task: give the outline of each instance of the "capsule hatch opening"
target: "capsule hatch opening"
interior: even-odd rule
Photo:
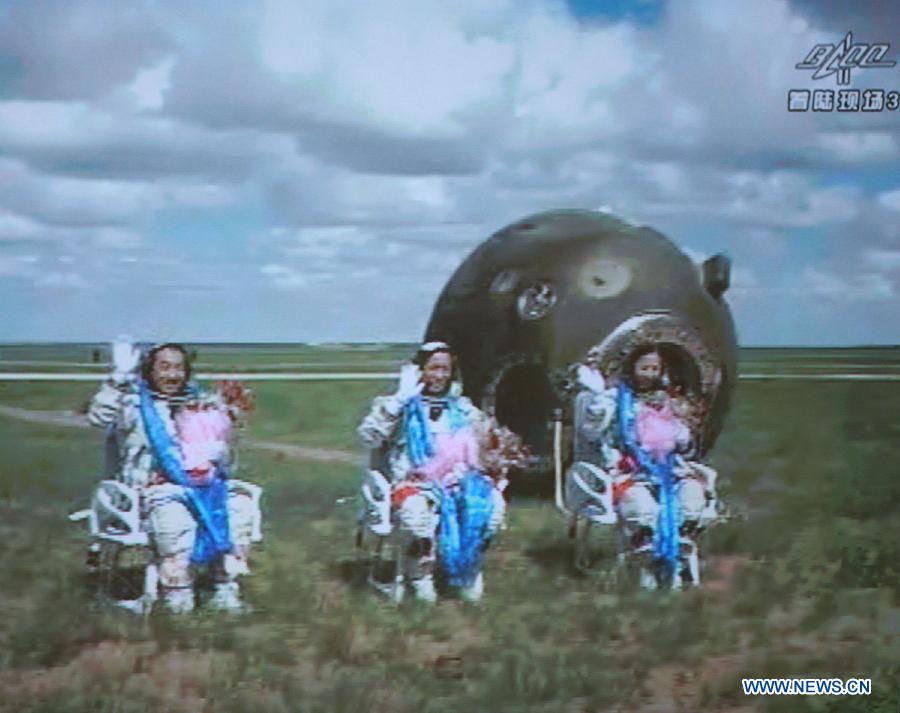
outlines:
[[[551,451],[550,429],[552,413],[558,406],[558,401],[546,371],[542,364],[515,364],[506,370],[498,382],[494,394],[494,413],[499,423],[507,427],[522,437],[534,457],[542,459],[547,458]]]

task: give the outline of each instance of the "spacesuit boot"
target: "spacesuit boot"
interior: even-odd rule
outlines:
[[[432,574],[428,574],[410,581],[415,596],[417,600],[428,603],[434,603],[437,599],[437,594],[434,585]]]
[[[229,581],[214,584],[213,594],[208,603],[209,608],[214,610],[232,613],[240,613],[246,610],[242,601],[238,582],[234,581]]]
[[[484,587],[484,581],[483,574],[480,570],[472,583],[464,586],[460,588],[460,596],[463,600],[471,603],[475,603],[480,601],[483,595]]]
[[[192,612],[195,606],[194,593],[193,587],[165,587],[163,590],[163,599],[166,609],[171,612],[177,614],[184,614]]]

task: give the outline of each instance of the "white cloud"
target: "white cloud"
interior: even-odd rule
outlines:
[[[696,264],[700,264],[706,260],[709,256],[702,252],[686,246],[680,246],[680,249]]]
[[[731,289],[736,291],[756,289],[760,287],[760,281],[755,271],[749,268],[741,267],[735,267],[731,273]]]
[[[664,196],[671,196],[680,195],[684,192],[686,179],[684,170],[677,164],[673,162],[650,162],[642,165],[641,169],[648,180],[656,186]]]
[[[813,298],[823,298],[848,302],[859,301],[876,301],[891,300],[897,296],[892,284],[885,276],[877,273],[859,273],[851,275],[843,275],[835,272],[807,266],[800,274],[800,281],[797,289]]]
[[[863,262],[872,270],[890,271],[900,270],[900,250],[896,249],[870,249],[863,252]]]
[[[405,0],[375,6],[343,3],[297,3],[273,0],[265,3],[259,38],[264,65],[281,81],[315,85],[329,104],[332,115],[364,117],[384,128],[407,131],[413,134],[454,135],[464,130],[464,113],[475,106],[492,101],[497,84],[513,65],[512,49],[490,36],[468,36],[458,17],[434,3]],[[302,26],[306,41],[298,42],[295,30]],[[335,43],[338,29],[342,40]]]
[[[536,14],[526,20],[516,47],[520,67],[512,86],[517,133],[516,146],[520,149],[529,141],[545,136],[555,137],[554,141],[565,141],[562,135],[573,132],[591,137],[599,136],[598,132],[614,135],[622,132],[621,116],[610,105],[614,90],[628,80],[638,80],[649,69],[640,62],[640,50],[633,30],[626,25],[595,28],[589,31],[579,31],[571,20],[557,15]]]
[[[132,96],[137,109],[154,111],[163,108],[165,94],[171,85],[171,75],[176,59],[172,57],[168,57],[157,65],[147,69],[139,69],[132,82],[128,85],[127,90]]]
[[[270,279],[272,285],[279,289],[290,290],[307,287],[310,283],[310,279],[295,269],[279,264],[270,263],[263,266],[260,271],[264,275]]]
[[[287,139],[252,130],[216,131],[160,115],[135,114],[84,102],[36,101],[0,101],[0,148],[5,154],[46,170],[71,174],[141,178],[201,175],[209,179],[244,178],[251,174],[262,161],[271,161],[292,148]]]
[[[848,221],[858,215],[861,193],[859,189],[842,186],[822,188],[815,187],[810,179],[797,172],[779,171],[764,174],[759,172],[743,171],[732,175],[727,180],[730,187],[727,203],[723,212],[728,218],[754,224],[799,228],[816,226],[828,223]]]
[[[98,247],[104,249],[118,249],[133,248],[142,242],[141,235],[135,231],[125,228],[111,226],[105,227],[92,228],[82,231],[82,236]]]
[[[0,242],[7,241],[19,241],[35,239],[41,237],[41,227],[39,223],[27,217],[16,214],[8,210],[0,208]]]
[[[90,288],[90,284],[82,275],[69,270],[61,270],[45,267],[45,262],[36,254],[25,253],[13,255],[0,255],[0,280],[18,279],[25,280],[37,289],[83,290]]]
[[[374,235],[355,226],[334,226],[319,228],[300,228],[293,231],[281,231],[274,236],[283,244],[282,253],[286,256],[304,261],[313,261],[320,263],[338,258],[341,254],[357,251],[375,239]]]
[[[46,176],[30,172],[21,165],[18,170],[7,170],[2,172],[14,179],[0,184],[0,205],[38,220],[59,225],[91,225],[107,223],[122,223],[153,207],[157,192],[155,187],[145,183],[99,179]]]
[[[4,94],[37,99],[75,98],[92,99],[100,97],[112,88],[129,80],[138,69],[161,58],[170,46],[170,40],[160,26],[161,15],[145,4],[109,3],[104,0],[79,0],[75,2],[58,3],[46,0],[35,0],[24,3],[5,3],[0,30],[0,63],[13,69],[6,78]]]
[[[816,141],[818,146],[823,150],[830,153],[839,160],[844,162],[889,161],[896,160],[900,154],[895,136],[885,131],[845,131],[822,133],[818,135]]]
[[[69,272],[50,271],[37,277],[34,282],[35,286],[39,288],[64,289],[87,289],[91,286],[83,277],[75,273]]]
[[[144,181],[47,175],[29,169],[24,162],[0,158],[0,240],[66,240],[83,236],[107,246],[134,244],[139,241],[140,223],[154,212],[174,208],[208,209],[232,205],[237,199],[236,189],[227,185],[194,181],[177,176],[168,180]]]
[[[230,206],[236,204],[239,199],[237,188],[231,185],[219,184],[209,181],[194,181],[177,179],[173,181],[157,182],[153,184],[158,194],[158,205],[153,208],[175,207],[207,209]]]
[[[30,254],[8,255],[0,254],[0,277],[27,277],[34,273],[34,265],[39,259],[37,255]]]
[[[456,199],[444,176],[416,176],[358,173],[316,161],[299,160],[284,163],[281,171],[267,179],[266,194],[283,222],[294,225],[353,224],[363,225],[396,224],[414,225],[431,224],[458,218]]]
[[[13,243],[26,242],[34,244],[53,245],[74,245],[81,248],[88,246],[96,246],[104,248],[117,248],[132,247],[142,242],[139,232],[126,227],[111,225],[85,225],[63,226],[40,222],[4,209],[0,205],[0,245],[4,242]]]
[[[897,189],[889,191],[883,192],[878,195],[877,200],[880,205],[891,210],[900,212],[900,189]]]
[[[798,82],[794,65],[821,36],[807,28],[783,1],[767,0],[753,4],[725,3],[726,9],[703,2],[684,2],[666,9],[664,27],[640,30],[627,23],[580,25],[558,6],[543,2],[460,4],[406,0],[377,7],[316,2],[299,5],[278,0],[264,4],[264,12],[244,25],[242,40],[183,57],[173,72],[168,100],[179,116],[196,118],[210,125],[260,127],[296,133],[304,151],[347,165],[371,169],[386,162],[386,147],[414,149],[419,166],[402,163],[410,156],[392,156],[407,171],[474,169],[478,155],[531,154],[626,143],[646,149],[665,147],[704,161],[712,144],[719,153],[746,156],[763,149],[812,146],[817,116],[791,117],[784,109],[787,89]],[[235,20],[217,19],[210,30],[233,33]],[[772,34],[771,25],[794,27],[794,32]],[[424,164],[422,154],[434,153]]]

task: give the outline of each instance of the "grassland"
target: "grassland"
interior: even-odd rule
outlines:
[[[705,587],[683,593],[646,593],[620,589],[603,576],[587,577],[574,572],[565,524],[548,501],[514,496],[507,531],[488,555],[486,599],[477,607],[449,598],[431,609],[410,602],[395,608],[361,586],[362,563],[353,546],[354,506],[337,501],[355,491],[359,470],[352,465],[285,458],[248,448],[240,458],[244,477],[265,486],[265,541],[257,551],[245,593],[254,613],[238,618],[202,613],[183,619],[156,612],[146,620],[95,606],[83,575],[84,534],[64,516],[84,506],[100,467],[100,436],[93,431],[0,418],[0,711],[369,711],[374,712],[678,710],[895,711],[900,707],[900,478],[896,444],[900,435],[900,383],[741,382],[729,423],[712,456],[734,517],[707,535]],[[385,387],[378,382],[256,383],[259,406],[248,437],[355,451],[354,427],[372,395]],[[743,676],[871,677],[875,694],[865,698],[745,698],[739,688]],[[30,409],[77,409],[91,396],[91,383],[0,383],[0,403]],[[867,353],[757,355],[768,369],[821,372],[852,364],[881,364],[884,373],[899,368],[895,350]],[[244,354],[243,364],[297,360],[295,354]],[[365,352],[374,360],[400,360],[399,348]],[[328,351],[330,361],[361,359],[359,351]],[[222,353],[221,366],[236,365],[235,356]],[[307,347],[322,364],[325,353]]]

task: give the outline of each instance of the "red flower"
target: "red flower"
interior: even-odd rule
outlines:
[[[637,462],[631,454],[624,453],[621,457],[618,463],[618,470],[622,473],[633,473],[637,468]]]

